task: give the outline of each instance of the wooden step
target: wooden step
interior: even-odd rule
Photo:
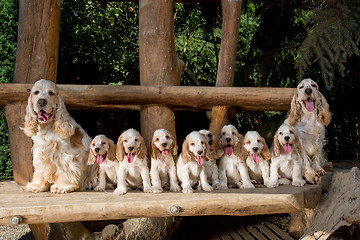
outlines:
[[[21,216],[22,223],[33,224],[46,223],[100,220],[148,217],[189,216],[218,215],[243,216],[300,212],[305,208],[314,208],[320,200],[321,194],[321,185],[306,185],[302,187],[282,186],[273,189],[265,188],[217,190],[212,192],[196,191],[191,194],[177,193],[165,191],[159,194],[145,193],[133,190],[122,196],[113,195],[112,191],[102,192],[87,191],[64,194],[53,194],[49,192],[37,193],[30,193],[22,190],[12,181],[0,181],[0,224],[10,224],[13,217]],[[172,207],[179,208],[179,212],[173,214],[168,210]]]

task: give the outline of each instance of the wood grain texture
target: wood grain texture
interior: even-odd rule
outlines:
[[[68,109],[120,109],[125,105],[138,105],[161,104],[168,106],[171,105],[193,108],[204,108],[216,105],[232,106],[247,110],[255,110],[259,111],[268,110],[290,110],[291,99],[296,92],[296,88],[285,88],[229,87],[201,87],[179,86],[143,86],[125,85],[121,86],[89,85],[65,85],[57,85]],[[8,103],[18,101],[26,101],[33,84],[0,84],[0,106],[4,106]]]
[[[317,193],[322,190],[320,185],[306,185],[303,187],[283,186],[273,189],[264,188],[248,189],[232,189],[224,191],[216,191],[210,192],[196,191],[192,194],[188,194],[168,192],[164,192],[160,194],[149,194],[133,190],[122,196],[117,196],[110,192],[95,192],[91,191],[83,192],[76,192],[58,195],[47,192],[41,193],[31,193],[18,191],[12,182],[0,182],[0,224],[9,224],[11,217],[17,215],[22,216],[24,220],[23,223],[37,224],[51,222],[69,222],[87,220],[100,220],[147,217],[167,217],[172,216],[169,212],[169,207],[174,204],[178,205],[180,209],[178,216],[226,215],[239,216],[286,213],[299,212],[303,210],[305,206],[306,197],[311,193]]]

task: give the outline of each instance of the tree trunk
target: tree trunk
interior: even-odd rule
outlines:
[[[235,69],[236,55],[238,36],[239,24],[240,26],[241,8],[242,0],[222,0],[222,14],[223,18],[221,46],[220,51],[220,56],[217,74],[216,87],[232,87]],[[214,106],[212,112],[212,117],[210,125],[210,131],[212,131],[214,135],[215,139],[218,139],[222,127],[229,122],[231,118],[228,118],[229,106]],[[217,149],[217,141],[214,141],[214,148]]]

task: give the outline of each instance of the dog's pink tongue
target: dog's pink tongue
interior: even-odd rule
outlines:
[[[257,164],[259,163],[260,158],[258,154],[253,154],[252,157],[254,162]]]
[[[213,146],[209,144],[209,148],[212,152],[214,149],[214,147]]]
[[[47,122],[50,116],[50,115],[45,112],[46,111],[40,111],[37,116],[39,120],[44,121],[42,122]]]
[[[196,156],[196,159],[199,164],[199,165],[203,165],[204,161],[203,157],[201,156]]]
[[[225,150],[226,154],[229,156],[231,156],[233,152],[233,147],[231,146],[227,146]]]
[[[284,147],[284,149],[286,153],[290,153],[292,149],[292,148],[291,144],[287,143],[286,143]]]
[[[166,149],[162,151],[162,154],[165,156],[167,156],[169,152],[169,150],[166,150]]]
[[[131,163],[134,159],[135,153],[128,153],[127,156],[128,162]]]
[[[97,163],[100,165],[104,160],[104,156],[102,155],[97,155]]]
[[[314,101],[313,101],[309,99],[310,100],[306,100],[305,102],[306,108],[309,112],[312,112],[314,109]]]

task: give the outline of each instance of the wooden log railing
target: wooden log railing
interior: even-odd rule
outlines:
[[[61,95],[68,109],[136,109],[136,106],[155,104],[159,104],[192,109],[209,109],[215,105],[222,105],[238,107],[240,109],[250,111],[256,111],[273,110],[284,111],[289,109],[292,96],[296,93],[296,88],[268,88],[246,87],[223,87],[219,88],[213,87],[170,86],[141,86],[125,85],[121,86],[109,85],[59,85],[58,87]],[[0,107],[4,107],[8,103],[27,100],[32,84],[0,84]]]

